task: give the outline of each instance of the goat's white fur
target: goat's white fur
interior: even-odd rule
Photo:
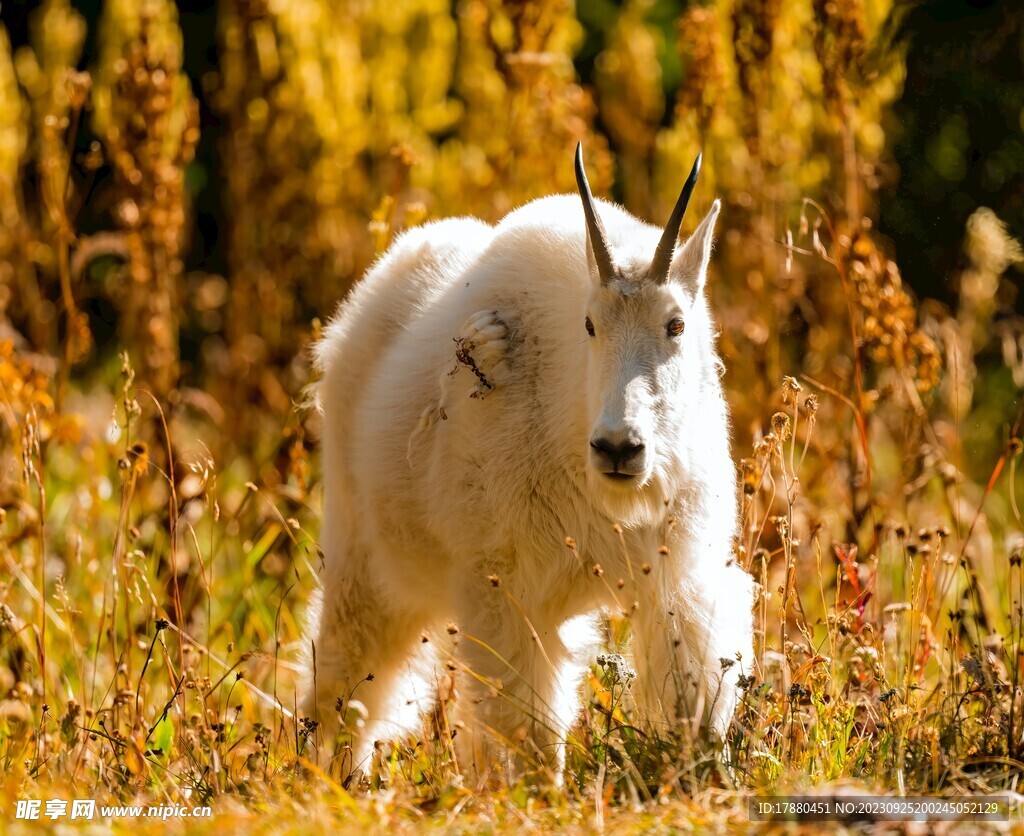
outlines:
[[[596,201],[622,280],[602,288],[593,269],[579,197],[555,196],[528,203],[493,227],[472,219],[448,219],[408,231],[398,239],[348,297],[315,350],[322,377],[324,508],[321,538],[324,561],[310,616],[306,711],[320,722],[327,741],[338,728],[337,700],[354,693],[366,708],[366,725],[355,734],[351,764],[365,766],[375,741],[414,729],[442,683],[455,682],[456,750],[463,772],[489,768],[497,755],[517,750],[510,763],[539,756],[559,774],[563,764],[565,734],[579,712],[579,685],[585,663],[579,640],[588,616],[601,610],[625,613],[630,621],[637,678],[632,690],[640,716],[654,725],[701,718],[722,736],[737,703],[737,679],[752,663],[752,579],[730,561],[738,508],[714,330],[703,291],[718,201],[687,243],[677,247],[668,283],[656,286],[629,279],[645,270],[661,232],[608,202]],[[645,470],[627,485],[605,476],[593,462],[592,434],[638,427],[648,445]],[[671,341],[663,326],[673,311],[683,314],[685,332]],[[598,331],[590,339],[583,323],[588,315]],[[447,624],[458,624],[460,635],[449,638]]]

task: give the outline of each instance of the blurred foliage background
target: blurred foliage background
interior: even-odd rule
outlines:
[[[295,579],[311,584],[318,481],[312,451],[320,419],[304,407],[310,344],[337,301],[399,231],[433,218],[469,213],[493,221],[532,197],[573,189],[572,152],[582,139],[594,191],[661,225],[698,148],[706,155],[686,233],[717,196],[724,200],[710,292],[719,321],[745,499],[741,559],[765,584],[758,661],[774,646],[787,663],[774,708],[753,724],[794,723],[808,669],[785,625],[844,635],[848,653],[882,645],[884,606],[910,594],[902,566],[912,545],[941,589],[912,605],[915,638],[892,657],[909,694],[927,677],[955,675],[935,649],[980,655],[989,632],[1024,634],[1006,578],[1024,529],[1015,494],[1024,388],[1024,327],[1018,290],[1024,231],[1024,7],[1012,2],[853,0],[451,0],[1,0],[0,15],[0,519],[7,566],[24,568],[19,588],[37,590],[29,603],[0,581],[0,598],[31,622],[33,602],[70,587],[104,622],[108,579],[95,574],[113,552],[122,590],[134,589],[110,634],[109,677],[119,676],[115,648],[149,632],[158,614],[177,625],[204,624],[209,648],[273,648],[276,662],[244,658],[277,688],[276,650],[300,632],[285,602]],[[793,577],[813,599],[822,568],[824,542],[826,587],[843,571],[868,588],[855,624],[838,589],[831,617],[790,597]],[[973,747],[997,758],[1019,755],[1019,692],[1000,692],[1010,728]],[[888,692],[884,677],[863,673],[827,686],[857,702]],[[48,689],[25,648],[9,666],[38,699]],[[786,440],[803,446],[798,467],[779,458]],[[843,560],[861,548],[863,579]],[[199,533],[194,548],[180,542],[186,523]],[[46,669],[44,617],[37,665]],[[769,598],[782,632],[766,624]],[[74,658],[71,628],[60,646]]]
[[[863,0],[676,2],[465,2],[163,2],[136,0],[37,2],[3,2],[3,240],[4,316],[38,349],[53,353],[66,326],[80,331],[78,369],[108,360],[122,336],[135,348],[142,375],[161,397],[185,383],[229,381],[239,394],[281,409],[303,380],[303,365],[292,363],[309,337],[312,318],[325,315],[395,230],[430,217],[470,213],[493,220],[531,197],[573,187],[568,157],[575,140],[585,138],[596,187],[645,219],[661,220],[696,149],[704,148],[707,164],[699,200],[723,196],[725,259],[743,262],[723,271],[723,291],[783,292],[777,242],[797,221],[802,197],[815,197],[851,231],[869,216],[918,293],[953,301],[965,219],[981,205],[992,207],[1018,238],[1024,233],[1023,12],[1013,4]],[[68,326],[59,298],[61,247],[67,247],[78,325]],[[763,313],[763,330],[790,327],[787,308],[777,322]],[[81,91],[70,93],[71,71],[90,73]]]

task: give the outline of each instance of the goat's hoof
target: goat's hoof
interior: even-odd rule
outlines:
[[[456,358],[459,364],[465,367],[477,378],[469,397],[482,399],[495,390],[507,377],[508,329],[495,310],[483,310],[472,315],[462,327],[456,340]]]

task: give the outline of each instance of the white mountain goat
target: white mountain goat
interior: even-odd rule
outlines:
[[[676,246],[680,225],[699,172],[699,155],[663,233],[591,194],[578,147],[576,173],[580,196],[551,196],[520,207],[494,227],[472,219],[445,220],[408,231],[398,239],[345,301],[317,347],[323,417],[323,565],[310,619],[306,712],[320,723],[325,748],[353,699],[365,708],[344,760],[357,770],[368,763],[375,741],[414,729],[440,689],[454,696],[456,757],[463,772],[479,776],[499,761],[512,770],[541,762],[560,779],[566,733],[580,710],[579,683],[587,660],[580,652],[581,617],[604,610],[624,614],[629,621],[636,678],[630,690],[641,719],[655,726],[694,719],[723,735],[738,701],[737,677],[751,666],[753,580],[731,561],[738,502],[714,330],[704,292],[718,200],[685,244]]]

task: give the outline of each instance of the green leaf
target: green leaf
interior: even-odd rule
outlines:
[[[159,749],[165,755],[169,753],[174,739],[174,729],[173,724],[169,716],[164,716],[157,724],[154,729],[152,737],[152,748]]]

